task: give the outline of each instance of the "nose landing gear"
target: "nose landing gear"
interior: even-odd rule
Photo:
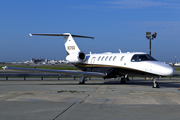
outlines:
[[[158,78],[154,77],[152,78],[153,84],[152,88],[159,88],[158,81],[157,83],[157,79]]]

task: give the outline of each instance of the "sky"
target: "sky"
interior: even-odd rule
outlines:
[[[157,32],[157,38],[152,41],[152,56],[158,60],[164,62],[174,62],[176,57],[176,61],[180,62],[180,0],[0,0],[0,62],[25,61],[29,60],[32,58],[46,58],[50,60],[65,60],[67,54],[64,47],[63,37],[54,37],[34,36],[30,37],[28,33],[69,33],[77,35],[82,35],[95,37],[95,40],[84,38],[74,38],[81,51],[87,54],[91,51],[91,53],[112,52],[119,52],[118,48],[123,52],[144,52],[149,53],[149,41],[146,37],[146,32],[150,32],[152,33]]]

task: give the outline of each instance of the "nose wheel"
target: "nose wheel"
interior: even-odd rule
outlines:
[[[152,78],[153,82],[153,84],[152,88],[159,88],[158,81],[157,83],[157,78],[153,77],[155,78]]]

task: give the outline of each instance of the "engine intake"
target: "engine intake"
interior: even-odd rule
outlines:
[[[82,52],[77,53],[71,54],[66,57],[66,60],[72,63],[77,63],[84,62],[86,59],[86,55]]]

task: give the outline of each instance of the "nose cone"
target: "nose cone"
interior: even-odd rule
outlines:
[[[161,66],[159,70],[161,71],[162,76],[172,76],[174,74],[174,70],[171,66],[164,63],[159,66]]]
[[[154,64],[154,67],[156,71],[156,75],[157,74],[161,76],[172,76],[174,74],[174,70],[171,66],[164,63],[158,62]]]
[[[168,66],[164,68],[164,76],[172,76],[174,73],[174,69],[170,66]]]

